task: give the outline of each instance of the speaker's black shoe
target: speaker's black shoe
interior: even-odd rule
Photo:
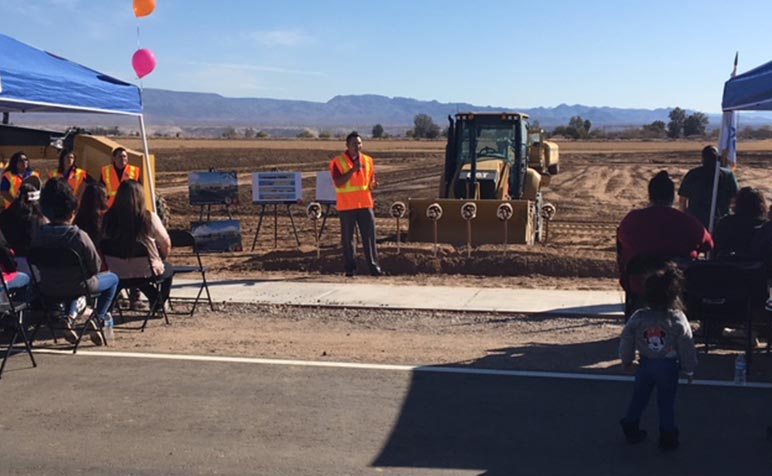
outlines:
[[[381,276],[384,274],[380,267],[377,266],[373,268],[372,267],[370,272],[371,276],[375,276],[376,277]]]

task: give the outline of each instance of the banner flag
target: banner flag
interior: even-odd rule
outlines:
[[[734,167],[737,162],[737,150],[736,145],[738,117],[736,111],[724,111],[722,117],[722,121],[719,142],[719,149],[722,157],[727,165]],[[733,71],[730,76],[730,79],[735,77],[737,73],[739,51],[735,55]]]

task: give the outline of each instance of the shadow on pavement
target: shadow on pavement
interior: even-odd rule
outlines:
[[[394,467],[475,470],[486,476],[503,476],[537,474],[641,474],[740,474],[770,467],[772,463],[772,442],[766,439],[766,424],[772,421],[772,410],[768,410],[772,390],[741,387],[680,386],[677,404],[677,417],[682,433],[682,447],[674,453],[662,453],[657,447],[656,396],[652,399],[641,426],[649,431],[649,439],[641,445],[627,446],[616,421],[624,414],[633,385],[629,382],[427,372],[419,369],[414,372],[400,413],[384,446],[371,464],[376,467]],[[588,373],[587,368],[616,358],[617,339],[566,345],[540,345],[496,349],[480,360],[451,364],[456,367],[532,370],[553,370]],[[732,368],[733,354],[700,356],[718,374]],[[603,372],[621,375],[616,364]],[[553,367],[539,364],[555,360],[562,364]]]

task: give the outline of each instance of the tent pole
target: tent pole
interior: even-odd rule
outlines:
[[[7,125],[9,124],[9,116],[10,116],[8,112],[4,112],[2,118],[2,124]]]
[[[710,209],[709,224],[708,230],[711,234],[713,233],[717,202],[717,196],[719,181],[721,161],[720,154],[714,165],[714,172],[712,194],[711,205]]]
[[[144,116],[140,113],[139,118],[140,131],[143,145],[143,154],[144,168],[146,172],[144,180],[147,180],[150,188],[151,202],[151,207],[152,211],[156,212],[155,172],[151,167],[148,143],[144,121]]]

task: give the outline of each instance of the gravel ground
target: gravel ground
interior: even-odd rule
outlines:
[[[233,356],[324,361],[420,365],[452,365],[478,368],[621,374],[622,370],[617,356],[618,338],[624,324],[617,318],[597,317],[549,317],[508,314],[441,312],[410,310],[354,309],[228,304],[214,312],[202,310],[193,317],[170,315],[171,325],[166,327],[161,320],[152,320],[143,334],[131,328],[139,323],[129,321],[116,328],[116,339],[108,350],[203,355]],[[698,379],[731,379],[735,350],[701,352]],[[757,353],[749,379],[753,381],[772,381],[772,360],[762,353]],[[53,342],[43,340],[39,346],[53,346]],[[87,339],[83,345],[84,349],[94,348]]]

